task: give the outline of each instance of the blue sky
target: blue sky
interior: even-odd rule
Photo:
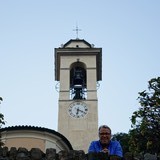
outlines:
[[[3,101],[0,105],[0,111],[4,114],[7,126],[24,125],[39,126],[57,130],[58,112],[58,93],[55,89],[56,82],[54,80],[54,49],[72,39],[76,38],[76,34],[73,30],[77,24],[82,31],[79,32],[79,38],[84,39],[97,47],[102,47],[102,79],[98,93],[98,105],[99,125],[106,124],[112,128],[113,133],[122,132],[128,133],[131,125],[130,117],[134,111],[138,109],[139,105],[137,100],[138,92],[147,89],[148,81],[152,78],[160,76],[160,0],[115,0],[87,1],[44,0],[1,0],[0,3],[0,96],[3,97]]]

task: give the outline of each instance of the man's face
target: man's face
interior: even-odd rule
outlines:
[[[105,145],[109,144],[111,137],[111,133],[109,129],[107,128],[101,128],[99,132],[99,136],[100,142],[103,144],[107,144]]]

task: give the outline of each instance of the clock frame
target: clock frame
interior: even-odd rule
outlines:
[[[71,117],[78,118],[82,118],[86,116],[88,112],[88,108],[86,104],[83,102],[78,101],[71,103],[68,109],[68,113]]]

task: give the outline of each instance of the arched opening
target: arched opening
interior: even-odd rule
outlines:
[[[84,63],[78,61],[78,62],[73,63],[70,68],[70,99],[83,99],[83,100],[87,98],[87,83],[86,83],[87,81],[86,66]]]

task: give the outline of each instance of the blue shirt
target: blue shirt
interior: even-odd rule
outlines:
[[[123,157],[123,153],[122,148],[119,142],[117,141],[113,141],[111,140],[107,149],[109,150],[109,154],[112,155],[116,155],[122,157]],[[100,141],[99,140],[97,141],[92,141],[89,147],[88,152],[101,152],[102,151],[102,147]]]

